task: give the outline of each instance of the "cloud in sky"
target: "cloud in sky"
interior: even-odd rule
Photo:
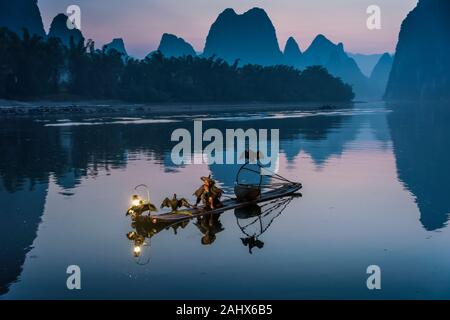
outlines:
[[[234,8],[237,13],[242,13],[253,7],[260,7],[266,10],[276,29],[281,50],[289,36],[295,36],[302,50],[306,49],[316,35],[322,33],[334,42],[343,42],[347,51],[361,53],[394,52],[401,23],[406,16],[417,4],[417,0],[264,0],[254,1],[232,0],[96,0],[38,0],[47,31],[53,17],[58,13],[66,11],[67,5],[76,4],[80,6],[82,11],[82,31],[86,37],[94,39],[99,46],[109,42],[114,38],[123,37],[128,51],[136,57],[142,57],[157,47],[161,36],[165,32],[176,34],[192,44],[197,51],[202,51],[209,28],[220,12],[229,7]],[[374,31],[366,29],[367,7],[373,4],[380,6],[382,17],[382,29]]]

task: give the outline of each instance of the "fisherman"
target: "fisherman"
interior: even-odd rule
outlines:
[[[221,189],[215,186],[215,182],[210,175],[207,177],[200,177],[204,184],[200,188],[196,190],[194,194],[197,198],[195,206],[197,206],[201,200],[207,209],[213,209],[222,207],[222,203],[221,203],[220,199],[223,193]]]

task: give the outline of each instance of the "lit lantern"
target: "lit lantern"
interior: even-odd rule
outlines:
[[[141,247],[139,246],[135,246],[133,250],[135,256],[138,257],[140,255],[141,251]]]
[[[143,202],[138,195],[133,195],[131,201],[132,206],[135,207],[141,205]]]

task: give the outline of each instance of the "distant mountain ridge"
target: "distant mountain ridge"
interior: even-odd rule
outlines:
[[[275,28],[265,11],[259,8],[254,8],[239,15],[232,9],[227,9],[221,13],[211,27],[207,39],[203,55],[207,57],[215,55],[233,64],[237,59],[242,64],[253,64],[268,65],[285,64],[302,70],[310,66],[319,65],[324,67],[333,75],[341,78],[346,82],[352,85],[358,98],[378,98],[382,95],[373,90],[368,78],[363,74],[354,60],[348,56],[342,43],[334,44],[323,35],[318,35],[307,49],[302,53],[298,44],[292,36],[288,39],[283,53],[280,52]]]
[[[388,53],[384,53],[381,57],[371,73],[370,80],[371,83],[375,88],[380,96],[384,95],[389,77],[392,67],[393,61],[393,57]]]
[[[112,50],[115,50],[121,54],[125,58],[129,57],[128,56],[128,54],[126,50],[124,42],[122,38],[115,38],[109,43],[104,45],[103,49],[107,51],[105,52],[108,52]]]
[[[30,34],[35,34],[42,37],[46,36],[39,8],[37,4],[37,0],[16,0],[12,1],[0,0],[0,27],[5,27],[14,32],[22,36],[23,29],[27,29]]]
[[[172,34],[164,33],[161,39],[158,49],[164,56],[169,57],[178,57],[191,55],[192,57],[197,55],[192,45],[187,42],[182,38],[180,38]]]
[[[352,85],[358,98],[371,98],[376,96],[376,92],[372,89],[368,78],[363,74],[354,60],[348,56],[342,43],[335,44],[320,33],[312,42],[310,46],[300,55],[297,54],[297,61],[295,62],[285,54],[286,62],[288,65],[292,65],[302,70],[310,66],[319,65],[324,67],[333,75],[341,78],[346,82]]]
[[[242,64],[250,63],[264,65],[270,65],[279,64],[283,61],[283,56],[280,50],[274,26],[264,9],[254,8],[242,14],[237,14],[234,10],[229,8],[222,12],[211,26],[207,37],[203,55],[209,57],[216,55],[230,63],[234,63],[238,58]]]
[[[84,38],[80,30],[75,28],[70,30],[67,26],[67,21],[68,19],[67,15],[60,13],[53,20],[51,24],[48,36],[49,37],[59,38],[64,45],[68,47],[70,46],[71,39],[73,39],[75,45],[82,41],[84,42]]]
[[[402,24],[392,69],[388,83],[385,98],[389,100],[450,100],[450,44],[449,40],[450,36],[450,1],[444,0],[420,0],[417,6],[408,15]]]
[[[293,37],[289,37],[286,43],[285,48],[283,53],[284,55],[284,63],[290,66],[297,67],[298,67],[302,58],[302,53],[298,44],[294,38]]]
[[[239,65],[250,64],[256,64],[266,66],[284,64],[303,70],[308,67],[316,65],[324,66],[332,75],[339,77],[345,82],[352,86],[358,98],[379,98],[381,94],[380,83],[383,83],[381,70],[386,74],[386,68],[378,70],[375,76],[370,79],[363,74],[356,61],[347,54],[342,43],[333,43],[323,35],[318,35],[307,49],[303,53],[295,38],[291,37],[287,40],[283,53],[280,49],[275,28],[266,12],[260,8],[254,8],[240,14],[229,8],[219,14],[209,31],[202,56],[207,57],[215,56],[223,59],[231,64],[239,59]],[[179,57],[187,55],[197,56],[197,54],[191,44],[173,34],[163,33],[158,49],[165,57]],[[58,37],[67,47],[70,43],[70,39],[74,37],[75,43],[84,37],[79,30],[69,30],[66,25],[67,15],[60,14],[53,20],[49,33],[49,37]],[[35,0],[19,0],[15,3],[26,4],[29,11],[39,18],[35,24],[42,25],[42,20]],[[115,39],[104,47],[107,51],[114,49],[128,57],[124,44],[122,39]],[[23,16],[22,12],[17,10],[18,6],[12,2],[4,2],[0,4],[10,12]],[[372,80],[378,83],[372,85]]]
[[[353,53],[347,52],[347,54],[350,58],[354,59],[361,71],[365,76],[370,77],[372,73],[374,68],[379,61],[380,59],[383,55],[382,53],[378,54],[365,54]]]

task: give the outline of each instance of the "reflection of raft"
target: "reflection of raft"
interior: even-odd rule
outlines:
[[[256,199],[260,196],[261,192],[261,188],[259,186],[253,185],[239,184],[235,184],[234,191],[236,196],[239,201],[251,201]]]
[[[262,211],[261,207],[258,205],[253,203],[249,205],[241,208],[236,208],[234,212],[237,219],[248,219],[253,217],[257,217],[261,215]]]
[[[272,190],[266,192],[262,192],[255,200],[247,201],[241,201],[237,198],[233,198],[223,201],[221,207],[213,210],[207,210],[202,207],[180,210],[175,213],[169,213],[158,215],[150,215],[154,222],[161,221],[176,221],[201,216],[208,213],[210,214],[221,213],[229,210],[241,208],[254,204],[268,201],[292,195],[293,194],[302,188],[302,183],[297,183],[289,182],[282,184],[278,184],[278,187]]]

